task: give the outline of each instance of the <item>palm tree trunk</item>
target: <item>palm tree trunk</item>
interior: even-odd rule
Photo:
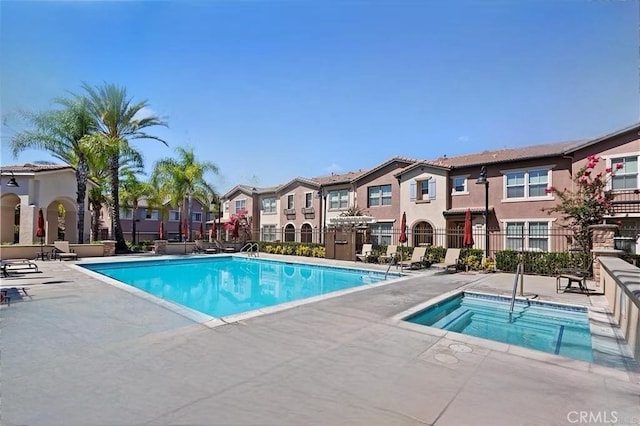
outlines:
[[[102,203],[91,203],[92,210],[94,213],[92,217],[91,230],[91,241],[94,242],[99,240],[100,213],[102,208]]]
[[[83,155],[79,156],[76,170],[77,188],[77,200],[76,200],[78,212],[77,217],[77,243],[82,244],[84,243],[85,202],[84,202],[86,195],[86,185],[88,173],[88,166]]]
[[[115,247],[116,253],[122,253],[127,251],[127,246],[123,236],[123,232],[120,220],[119,209],[119,152],[110,156],[109,163],[111,203],[110,204],[111,216],[113,220],[113,238],[115,238],[116,243]]]

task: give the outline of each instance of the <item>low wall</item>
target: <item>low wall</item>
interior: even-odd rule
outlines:
[[[633,352],[636,360],[640,363],[640,268],[618,258],[608,257],[601,257],[600,262],[600,285],[619,325],[620,329]]]
[[[164,254],[173,255],[185,254],[189,254],[193,253],[195,246],[195,242],[177,242],[173,243],[171,242],[167,242],[165,250],[166,250]]]
[[[4,245],[0,246],[0,260],[22,258],[31,259],[36,259],[41,251],[49,255],[52,253],[53,245],[48,245],[46,244],[41,247],[40,245]],[[100,257],[104,256],[104,251],[103,244],[70,244],[70,249],[77,253],[79,258],[90,257]]]

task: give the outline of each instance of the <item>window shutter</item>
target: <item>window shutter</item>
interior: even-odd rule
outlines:
[[[416,182],[414,181],[412,182],[410,182],[410,201],[415,201],[416,197]]]
[[[430,199],[435,199],[436,197],[436,183],[435,179],[431,179],[428,184],[428,195]]]

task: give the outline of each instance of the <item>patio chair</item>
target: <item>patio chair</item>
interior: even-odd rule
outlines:
[[[461,249],[457,248],[449,248],[446,252],[443,262],[435,263],[430,266],[436,268],[443,269],[448,272],[452,267],[454,271],[457,271],[460,264],[460,255]]]
[[[368,259],[369,255],[370,257],[372,253],[372,244],[363,244],[362,249],[360,253],[356,253],[356,258],[366,263]]]
[[[68,241],[54,241],[54,247],[52,253],[52,258],[54,259],[58,258],[61,262],[64,259],[77,259],[77,254],[70,249]]]
[[[385,262],[386,263],[393,262],[397,255],[397,245],[388,245],[387,248],[386,254],[380,256],[379,258],[379,262],[381,263]]]
[[[28,259],[8,259],[4,260],[1,260],[0,266],[0,270],[3,277],[7,277],[10,272],[18,270],[27,270],[33,272],[39,272],[37,264],[32,261]]]
[[[421,269],[424,265],[425,257],[427,248],[423,246],[418,247],[414,247],[411,258],[408,261],[400,263],[402,267],[407,267],[411,269]]]
[[[565,292],[570,289],[574,289],[573,284],[577,284],[577,288],[583,293],[589,293],[586,281],[591,275],[592,259],[586,269],[577,267],[571,268],[559,268],[556,272],[556,293]],[[563,286],[562,280],[567,280],[566,285]]]

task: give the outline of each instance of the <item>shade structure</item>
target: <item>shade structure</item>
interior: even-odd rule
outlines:
[[[406,212],[403,212],[403,214],[401,220],[401,226],[400,224],[401,230],[399,240],[400,243],[406,243],[408,239],[407,240],[406,229]]]
[[[159,227],[159,238],[160,240],[164,240],[164,225],[162,221],[161,220]]]
[[[473,246],[474,242],[472,230],[472,222],[471,213],[470,209],[466,209],[465,216],[463,232],[463,246],[469,247]]]

